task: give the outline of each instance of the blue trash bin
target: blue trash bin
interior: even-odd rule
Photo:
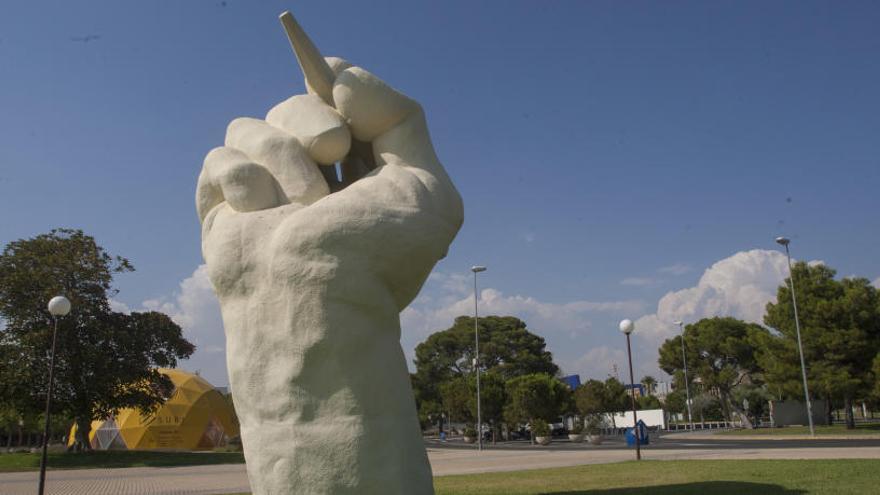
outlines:
[[[639,432],[639,439],[640,445],[648,445],[649,441],[648,428],[642,420],[639,420],[637,424]],[[634,447],[635,445],[635,437],[633,433],[633,428],[631,427],[626,430],[625,435],[626,442],[627,446]]]

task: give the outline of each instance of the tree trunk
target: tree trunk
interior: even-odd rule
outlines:
[[[847,395],[844,398],[844,403],[846,423],[846,429],[848,430],[855,429],[855,424],[853,412],[853,402],[851,397]]]
[[[530,426],[529,430],[530,444],[533,445],[535,444],[535,438],[534,431],[535,423],[533,418],[531,421],[530,419]]]
[[[81,452],[86,452],[92,450],[90,445],[89,436],[91,428],[91,421],[88,419],[84,419],[80,417],[75,418],[76,426],[76,431],[74,437],[74,441],[72,445],[68,447],[68,451]]]
[[[731,402],[728,406],[730,410],[740,416],[744,427],[750,429],[754,428],[753,424],[747,413],[732,403]],[[733,420],[732,413],[729,420],[732,423]]]
[[[833,424],[833,411],[832,402],[830,398],[826,398],[825,405],[825,411],[826,419],[828,424],[831,425]]]

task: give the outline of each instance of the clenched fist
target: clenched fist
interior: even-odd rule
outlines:
[[[421,106],[371,74],[340,59],[320,57],[304,34],[297,30],[292,38],[310,93],[292,97],[271,109],[264,120],[240,117],[229,125],[224,145],[208,152],[198,183],[195,203],[202,223],[202,251],[221,307],[227,341],[227,363],[252,489],[255,494],[308,493],[408,494],[433,493],[431,473],[421,436],[400,337],[399,313],[417,294],[436,262],[443,257],[464,219],[461,199],[434,152]]]

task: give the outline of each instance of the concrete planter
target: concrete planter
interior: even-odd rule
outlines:
[[[570,434],[572,433],[568,434],[568,437],[570,441],[576,443],[580,443],[584,441],[585,436],[583,433],[579,434]]]
[[[536,443],[540,445],[546,445],[550,444],[552,440],[551,437],[547,436],[546,437],[542,436],[536,436],[535,439]]]
[[[476,437],[465,436],[464,438],[464,442],[470,444],[472,444],[476,442]]]
[[[603,443],[604,437],[600,434],[592,434],[594,435],[589,435],[589,443],[593,445],[600,445]]]

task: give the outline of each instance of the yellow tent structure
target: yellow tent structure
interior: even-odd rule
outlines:
[[[239,427],[231,405],[212,385],[198,375],[176,369],[159,369],[170,378],[175,387],[171,397],[153,414],[145,416],[135,409],[123,409],[115,416],[102,421],[93,421],[89,437],[92,448],[101,450],[114,449],[146,450],[159,449],[184,450],[208,450],[224,445],[228,439],[239,435]],[[75,425],[71,428],[69,444],[72,445],[76,429]]]

